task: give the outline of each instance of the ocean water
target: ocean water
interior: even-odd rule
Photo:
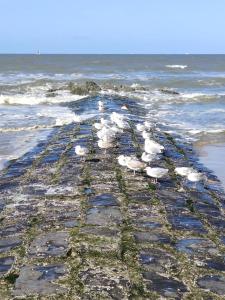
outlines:
[[[69,82],[82,82],[86,80],[94,80],[104,88],[101,94],[105,97],[113,95],[131,97],[146,108],[148,112],[148,118],[163,126],[165,131],[178,133],[181,137],[202,147],[210,144],[209,150],[210,166],[218,174],[218,157],[213,161],[213,146],[219,144],[224,145],[225,141],[225,55],[0,55],[0,168],[4,167],[9,160],[19,157],[31,148],[41,139],[45,139],[55,125],[72,122],[75,113],[70,110],[70,104],[86,96],[71,95],[68,90],[64,88]],[[106,84],[119,84],[131,86],[130,90],[125,88],[118,91],[108,88]],[[52,88],[60,88],[56,97],[46,97],[47,91]],[[179,94],[166,93],[160,89],[175,91]],[[220,146],[220,153],[225,153],[224,147]],[[207,160],[204,155],[204,162],[207,166]]]

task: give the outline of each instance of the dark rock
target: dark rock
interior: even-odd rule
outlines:
[[[176,265],[176,259],[169,254],[162,250],[158,249],[148,249],[146,250],[142,250],[139,254],[139,260],[141,264],[146,268],[144,269],[150,270],[161,273],[165,272],[166,270],[174,268]]]
[[[173,228],[177,230],[188,230],[198,232],[206,232],[201,221],[195,217],[190,215],[184,215],[180,214],[182,215],[177,215],[171,216],[168,218],[170,223],[171,223]]]
[[[0,253],[9,251],[22,244],[22,241],[19,239],[14,237],[14,238],[5,239],[1,239],[0,242]]]
[[[117,206],[118,204],[117,200],[114,195],[110,194],[100,194],[102,195],[98,195],[94,197],[89,200],[89,204],[92,206]]]
[[[51,282],[65,275],[67,271],[63,265],[49,265],[47,266],[30,266],[22,267],[20,274],[15,283],[15,288],[13,292],[14,296],[19,297],[23,297],[30,296],[36,294],[45,296],[50,295],[59,294],[63,294],[67,292],[67,289],[59,285]]]
[[[93,81],[88,81],[84,84],[79,84],[70,82],[68,86],[69,89],[72,94],[81,95],[88,95],[90,93],[95,93],[100,91],[101,89],[101,87]]]
[[[187,290],[186,286],[183,283],[171,278],[164,277],[152,272],[145,272],[144,271],[143,276],[146,281],[147,289],[151,290],[150,291],[154,290],[155,291],[161,295],[170,299],[181,299],[181,297]]]
[[[172,95],[179,95],[180,93],[173,90],[167,89],[160,89],[159,91],[162,93]]]
[[[113,299],[118,300],[123,299],[127,299],[126,295],[127,291],[130,286],[129,279],[124,276],[125,275],[120,273],[122,272],[116,268],[105,270],[104,268],[95,267],[95,269],[89,268],[80,272],[79,276],[84,284],[88,287],[90,291],[94,291],[98,296],[89,299]],[[106,297],[100,297],[104,295]]]
[[[0,258],[0,277],[4,276],[4,275],[10,271],[14,262],[14,257],[10,257],[12,256],[8,257],[4,257]]]
[[[225,295],[225,278],[224,276],[216,275],[207,275],[203,277],[198,279],[197,284],[202,288],[213,292],[219,295]]]
[[[161,233],[147,232],[136,232],[134,235],[135,239],[137,242],[138,243],[161,243],[166,244],[171,243],[171,240],[169,236],[165,234]]]
[[[99,236],[110,237],[110,238],[114,237],[118,237],[119,235],[119,230],[105,227],[97,227],[93,226],[91,227],[82,227],[79,232],[83,234],[93,235],[95,236]]]
[[[220,271],[225,271],[225,257],[217,257],[217,258],[209,260],[207,260],[205,261],[206,267]]]
[[[121,213],[119,209],[115,207],[100,207],[96,208],[92,208],[88,210],[87,215],[86,224],[97,225],[102,226],[117,225],[121,223],[122,221],[122,217]]]
[[[184,252],[190,255],[195,255],[199,256],[208,254],[211,255],[216,255],[218,254],[218,250],[216,247],[216,246],[211,240],[202,238],[197,238],[193,237],[193,238],[182,239],[177,242],[176,247],[178,251]]]
[[[149,221],[141,221],[135,220],[133,223],[134,226],[141,228],[146,228],[150,229],[151,227],[151,229],[160,228],[162,227],[162,224],[157,222]]]
[[[65,256],[69,249],[68,247],[69,247],[68,243],[69,237],[68,233],[64,232],[50,232],[52,233],[43,234],[39,235],[31,244],[29,250],[29,254],[32,256],[46,257],[47,256],[55,256],[60,257]]]

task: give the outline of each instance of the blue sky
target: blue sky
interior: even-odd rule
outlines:
[[[39,48],[42,53],[225,53],[225,0],[95,0],[0,0],[0,53],[35,53]]]

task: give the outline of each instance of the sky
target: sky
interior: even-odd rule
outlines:
[[[225,0],[96,0],[0,0],[0,53],[35,53],[39,50],[43,53],[94,53],[101,54],[105,53],[146,54],[210,53],[225,53]]]

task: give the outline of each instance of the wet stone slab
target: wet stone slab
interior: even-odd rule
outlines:
[[[221,256],[223,257],[217,257],[213,259],[209,259],[205,261],[204,262],[204,267],[206,268],[213,269],[219,271],[225,271],[225,256]]]
[[[64,265],[58,264],[57,265],[37,266],[28,266],[22,267],[19,276],[16,281],[14,290],[13,295],[17,297],[24,297],[34,295],[36,294],[44,296],[58,294],[63,294],[67,292],[66,288],[54,283],[54,281],[66,275],[67,273],[66,269],[65,269]]]
[[[118,201],[114,195],[107,193],[105,194],[101,194],[91,198],[90,197],[89,204],[92,206],[116,206],[118,205]]]
[[[69,234],[66,232],[50,232],[52,233],[42,234],[35,238],[33,242],[31,244],[29,250],[29,255],[32,256],[44,257],[49,256],[53,256],[62,257],[66,256],[66,255],[69,250]]]
[[[153,232],[149,231],[151,232],[136,232],[134,235],[135,239],[137,243],[156,243],[169,244],[171,243],[171,239],[167,234],[161,233]]]
[[[80,272],[79,276],[85,286],[84,297],[84,299],[113,299],[118,300],[123,299],[127,299],[128,288],[130,287],[130,283],[127,275],[123,274],[121,270],[116,268],[105,268],[96,266],[96,268],[88,268]],[[89,295],[90,298],[85,298]]]
[[[182,295],[186,292],[188,291],[186,286],[181,282],[175,279],[169,277],[169,278],[159,275],[153,272],[143,272],[143,277],[146,282],[147,289],[150,291],[154,290],[156,292],[167,299],[177,299],[177,300],[181,299]]]
[[[92,208],[87,211],[86,224],[90,224],[94,225],[105,226],[119,224],[122,222],[122,217],[121,213],[119,209],[115,207],[95,207],[97,208]]]
[[[11,256],[7,257],[4,257],[0,258],[0,277],[1,277],[8,273],[11,269],[15,260],[15,258]]]
[[[120,231],[118,229],[105,227],[91,226],[93,227],[82,227],[79,232],[82,234],[93,235],[97,237],[99,236],[111,238],[118,238],[119,236]]]
[[[168,220],[171,224],[173,229],[178,230],[185,230],[197,232],[202,233],[206,233],[206,231],[203,226],[202,222],[197,218],[193,216],[185,214],[181,214],[179,215],[170,215],[168,218]]]
[[[225,276],[215,275],[207,275],[203,277],[198,279],[197,282],[198,286],[208,291],[211,291],[219,295],[225,296]]]
[[[17,238],[10,238],[6,239],[1,239],[0,242],[0,253],[6,252],[19,246],[22,244],[22,240],[21,240]]]
[[[17,234],[21,233],[25,228],[25,224],[22,224],[25,222],[21,223],[23,222],[15,224],[14,224],[1,228],[0,232],[0,236],[2,237],[15,236]]]
[[[218,255],[219,252],[215,245],[211,240],[202,238],[198,238],[192,237],[194,238],[189,238],[178,240],[176,247],[178,251],[183,252],[189,255],[203,256],[207,254],[210,255],[215,256],[213,255]]]
[[[171,255],[165,251],[158,249],[152,248],[154,249],[150,249],[142,250],[139,254],[139,259],[140,263],[145,269],[161,273],[166,272],[166,270],[173,269],[176,267],[177,263],[176,264],[176,259]]]

